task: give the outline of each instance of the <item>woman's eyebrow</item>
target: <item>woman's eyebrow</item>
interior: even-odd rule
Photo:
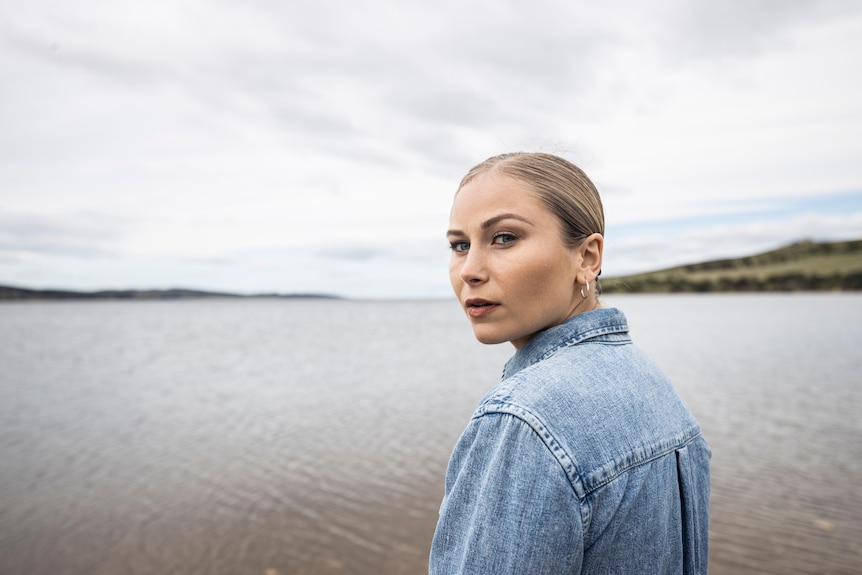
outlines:
[[[523,217],[513,213],[504,213],[490,218],[481,224],[482,230],[486,230],[498,223],[507,219],[512,219],[520,221],[534,227],[534,223]],[[449,229],[446,234],[447,237],[456,236],[467,236],[463,231],[455,229]]]
[[[508,219],[514,219],[523,222],[532,226],[534,224],[527,219],[523,217],[513,213],[506,213],[490,218],[482,223],[481,227],[484,231],[501,221]]]

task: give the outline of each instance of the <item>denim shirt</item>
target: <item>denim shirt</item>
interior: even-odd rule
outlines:
[[[533,337],[506,363],[502,382],[483,398],[453,451],[446,476],[446,491],[432,545],[429,567],[431,574],[702,574],[707,572],[707,540],[709,512],[709,461],[711,453],[696,422],[658,366],[631,343],[624,314],[616,309],[603,308],[578,315]]]

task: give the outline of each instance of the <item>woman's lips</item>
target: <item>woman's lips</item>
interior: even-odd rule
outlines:
[[[475,318],[483,317],[491,313],[499,307],[499,304],[487,300],[477,299],[468,299],[465,303],[466,312],[470,317]]]

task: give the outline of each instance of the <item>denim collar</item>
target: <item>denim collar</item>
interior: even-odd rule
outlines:
[[[579,343],[589,339],[608,334],[628,334],[628,327],[625,315],[619,310],[615,308],[600,308],[591,311],[578,314],[570,318],[561,324],[550,328],[535,335],[523,346],[516,353],[505,365],[503,372],[503,380],[507,379],[523,369],[550,356],[561,348]]]

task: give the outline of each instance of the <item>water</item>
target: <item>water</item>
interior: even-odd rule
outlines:
[[[19,303],[0,305],[0,573],[57,574],[285,574],[316,573],[397,574],[425,572],[448,454],[479,398],[494,384],[512,348],[477,344],[454,302],[365,302],[306,300],[204,300],[200,301]],[[862,573],[862,384],[862,297],[858,294],[799,295],[611,296],[606,301],[628,313],[635,340],[663,365],[698,418],[714,450],[710,573]]]

